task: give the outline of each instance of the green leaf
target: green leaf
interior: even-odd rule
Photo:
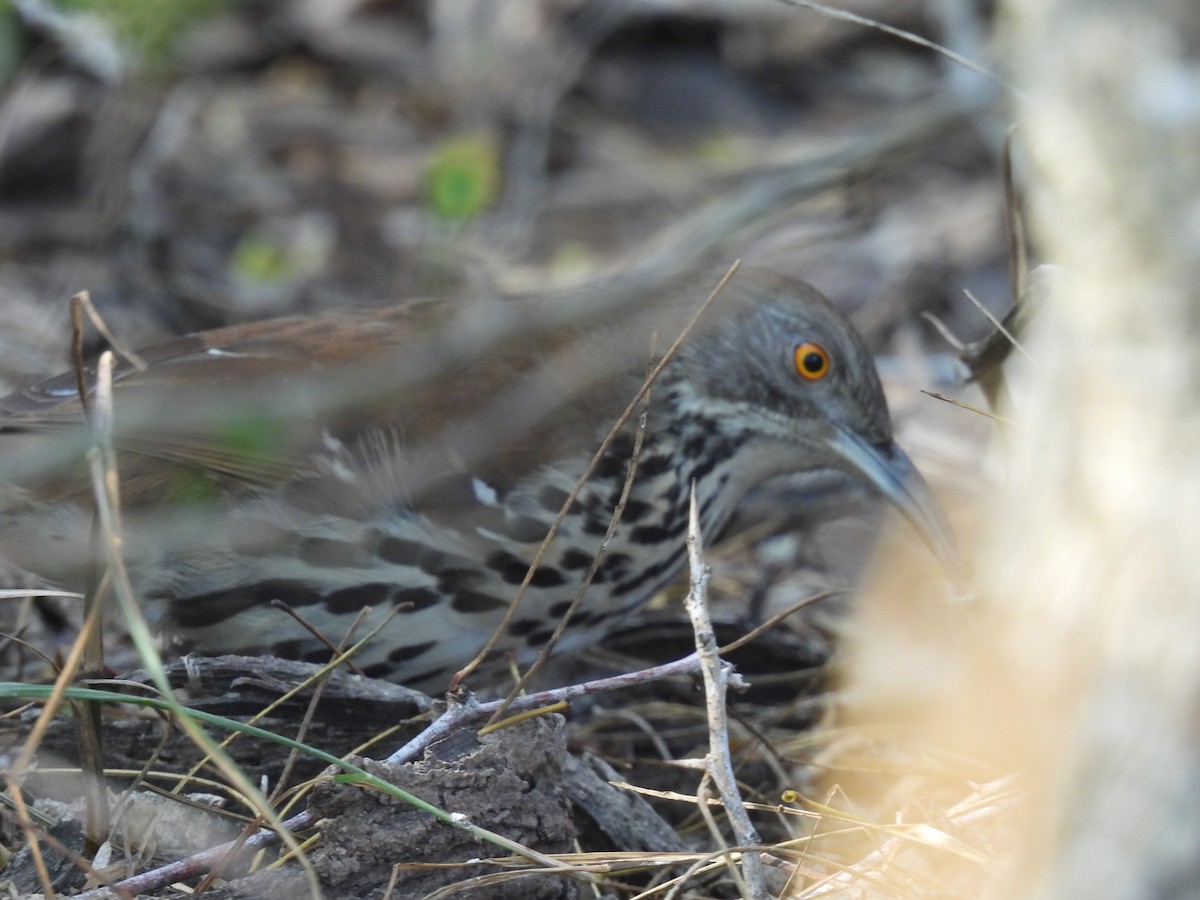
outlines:
[[[429,203],[435,213],[445,219],[456,222],[468,221],[490,206],[497,195],[500,178],[499,155],[495,142],[490,137],[462,137],[442,144],[435,152],[426,174],[426,184]]]
[[[292,276],[295,266],[288,252],[277,242],[262,234],[253,232],[244,236],[235,248],[230,261],[230,267],[236,276],[247,281],[262,284],[276,284],[285,282]]]
[[[172,55],[178,38],[197,22],[209,18],[213,18],[231,5],[231,0],[98,0],[58,0],[57,6],[66,13],[75,12],[97,15],[107,22],[124,46],[133,50],[140,61],[151,68],[166,68],[172,65]]]
[[[15,11],[10,5],[0,3],[0,84],[6,83],[17,71],[25,52],[24,42]]]

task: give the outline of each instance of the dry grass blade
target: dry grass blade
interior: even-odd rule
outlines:
[[[138,369],[146,368],[147,363],[112,331],[92,303],[89,291],[83,290],[71,297],[71,309],[73,357],[79,374],[81,399],[86,403],[86,386],[82,384],[82,343],[83,339],[82,316],[85,315],[114,351]]]
[[[106,579],[111,579],[112,587],[130,634],[159,689],[181,726],[198,745],[207,749],[217,766],[278,831],[281,839],[290,847],[296,847],[295,841],[257,789],[195,722],[191,714],[177,702],[167,680],[148,625],[133,592],[122,554],[120,493],[115,451],[112,444],[111,353],[102,354],[97,369],[97,386],[91,415],[96,444],[88,453],[89,466],[94,489],[101,542],[107,568]],[[302,857],[300,861],[307,874],[311,893],[315,898],[320,896],[317,878],[307,860]]]
[[[37,721],[24,742],[18,754],[5,773],[8,794],[11,799],[31,849],[44,894],[47,898],[54,897],[55,893],[40,850],[38,830],[31,821],[21,787],[21,780],[33,761],[47,730],[64,703],[67,689],[74,680],[84,654],[85,640],[82,633],[74,644],[54,684],[52,691],[45,701]],[[94,606],[89,615],[98,615],[98,609]]]
[[[628,470],[619,496],[600,546],[592,560],[578,592],[565,612],[560,616],[553,632],[535,660],[517,679],[509,694],[510,700],[519,695],[528,683],[544,665],[565,633],[573,616],[583,602],[608,549],[610,543],[620,522],[632,488],[644,442],[646,422],[644,404],[635,433],[633,449],[628,462]],[[556,527],[587,480],[589,473],[585,473],[578,482],[573,496],[569,496],[556,518]],[[623,423],[618,423],[608,434],[592,463],[599,459],[606,446],[617,433]],[[536,558],[527,573],[526,578],[531,580],[538,564]],[[550,539],[550,534],[539,549],[539,556],[549,547]],[[649,403],[649,392],[642,394],[642,404]],[[504,711],[502,707],[493,719],[493,724]],[[646,387],[650,386],[652,376],[648,376]]]
[[[585,471],[562,504],[554,522],[543,540],[502,620],[487,643],[470,663],[453,677],[450,687],[451,693],[471,671],[478,666],[505,633],[516,615],[521,601],[556,534],[559,526],[614,438],[636,412],[662,370],[674,355],[705,312],[740,268],[740,259],[732,264],[706,299],[695,312],[682,331],[647,377],[642,386],[613,425],[600,447],[596,450]],[[521,686],[520,682],[509,696],[515,698]],[[582,597],[577,597],[572,608],[578,605]],[[610,529],[616,525],[615,519]]]
[[[1018,423],[1013,420],[953,398],[947,397],[937,392],[922,390],[921,393],[939,401],[944,402],[1008,426],[1014,426]]]
[[[998,77],[995,72],[961,55],[938,43],[927,39],[908,31],[891,26],[877,20],[808,0],[775,0],[785,5],[807,9],[829,17],[887,33],[904,41],[930,50],[973,72],[985,76],[990,80],[1016,93],[1015,88]]]
[[[1009,276],[1013,306],[1019,305],[1022,287],[1026,282],[1029,272],[1027,234],[1015,173],[1013,153],[1015,136],[1019,127],[1014,124],[1007,129],[1004,139],[1001,166],[1004,182],[1006,236],[1008,247]]]

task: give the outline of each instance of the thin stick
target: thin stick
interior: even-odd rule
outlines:
[[[478,667],[503,636],[514,618],[531,582],[545,555],[556,536],[558,528],[617,434],[635,413],[662,370],[673,357],[699,320],[741,266],[741,261],[736,259],[707,298],[688,322],[681,333],[654,368],[649,373],[642,386],[612,427],[563,504],[533,559],[505,615],[485,645],[469,663],[455,674],[450,682],[449,691],[454,693],[465,678]]]
[[[30,819],[30,812],[26,806],[20,782],[36,754],[37,749],[61,707],[66,687],[73,680],[83,658],[85,643],[82,634],[72,647],[67,659],[57,677],[52,694],[46,701],[40,714],[24,744],[6,773],[9,794],[19,822],[25,830],[28,844],[43,893],[48,898],[56,897],[42,854],[35,827]],[[98,612],[94,608],[88,611],[88,618],[95,616]],[[84,629],[90,623],[85,620]]]
[[[964,293],[967,297],[993,326],[1028,360],[1036,366],[1038,362],[1025,349],[1016,338],[997,317],[996,317],[968,290],[964,289]]]
[[[90,300],[90,292],[83,290],[71,297],[73,325],[79,330],[75,338],[78,348],[82,347],[82,313],[86,313],[87,317],[116,353],[140,371],[148,367],[143,358],[119,339],[108,327]]]
[[[97,384],[92,413],[94,443],[87,455],[90,476],[96,503],[97,518],[108,579],[130,636],[142,659],[152,682],[158,689],[180,726],[196,745],[207,752],[215,765],[273,827],[281,829],[279,837],[292,851],[297,849],[295,838],[283,829],[283,824],[247,776],[215,743],[174,696],[160,658],[154,650],[152,633],[136,598],[124,557],[120,500],[120,486],[115,449],[112,442],[112,413],[111,398],[112,354],[106,351],[100,358],[97,370]],[[299,862],[304,871],[311,896],[320,897],[318,878],[308,859],[301,855]]]
[[[269,846],[280,839],[279,831],[261,829],[244,840],[228,842],[148,872],[126,878],[106,888],[87,892],[78,896],[98,900],[115,888],[141,893],[205,872],[234,850],[248,851]],[[509,710],[524,710],[578,697],[622,689],[670,676],[694,673],[700,669],[701,663],[698,652],[674,661],[634,672],[524,695],[509,704]],[[500,708],[504,701],[480,702],[468,693],[462,701],[451,699],[449,708],[418,736],[389,756],[385,761],[393,765],[410,761],[418,756],[432,743],[466,724],[486,718]],[[281,826],[290,834],[305,830],[317,824],[316,814],[306,810],[284,821]]]
[[[103,736],[102,705],[93,703],[74,704],[81,766],[84,776],[84,793],[86,808],[86,836],[88,853],[95,853],[107,838],[111,823],[103,764]],[[80,636],[85,649],[80,663],[85,677],[96,677],[104,671],[104,649],[101,630],[104,609],[111,585],[110,573],[101,569],[98,579],[96,570],[98,531],[98,517],[94,512],[89,559],[93,568],[85,601],[86,619]],[[104,352],[97,362],[94,401],[90,409],[85,404],[87,394],[81,360],[76,360],[77,389],[92,433],[93,448],[111,447],[113,436],[113,405],[112,390],[113,358],[111,352]],[[86,292],[75,296],[80,306],[89,305]],[[82,333],[76,333],[76,352],[81,351]],[[78,308],[73,301],[73,312]]]
[[[786,5],[808,9],[831,18],[878,30],[939,54],[969,70],[985,77],[994,83],[1017,95],[1023,95],[1022,91],[997,76],[996,73],[942,45],[911,32],[860,15],[807,0],[776,0]]]
[[[733,668],[721,659],[707,604],[707,586],[711,571],[704,561],[694,481],[691,490],[687,543],[690,581],[690,587],[684,603],[693,627],[704,684],[709,731],[709,749],[705,759],[707,772],[721,794],[737,845],[756,846],[761,842],[750,820],[738,788],[730,751],[725,699]],[[742,855],[742,869],[746,890],[744,895],[754,900],[765,900],[769,897],[760,853],[748,851]]]
[[[1015,123],[1007,129],[1002,147],[1001,167],[1004,187],[1006,236],[1008,247],[1008,261],[1012,302],[1014,306],[1018,304],[1028,275],[1028,257],[1026,247],[1026,232],[1017,189],[1013,153],[1014,137],[1020,123]]]
[[[997,421],[1006,425],[1015,426],[1017,423],[1012,419],[992,413],[970,404],[948,397],[936,392],[921,389],[921,393],[925,394],[932,398]]]
[[[576,594],[567,610],[561,615],[553,632],[532,665],[522,673],[506,698],[511,700],[520,695],[528,683],[544,664],[564,634],[573,616],[582,604],[607,552],[622,516],[636,476],[637,467],[644,441],[647,419],[647,410],[643,407],[634,439],[634,445],[622,490],[600,545]],[[501,707],[493,716],[489,724],[495,725],[504,713],[507,707]],[[644,400],[650,401],[648,393]]]

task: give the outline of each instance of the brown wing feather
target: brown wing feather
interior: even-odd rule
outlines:
[[[127,503],[152,503],[177,493],[238,491],[279,484],[320,469],[319,457],[330,452],[324,437],[329,432],[351,444],[370,427],[386,426],[398,447],[396,480],[409,491],[449,469],[465,468],[503,484],[517,480],[534,466],[593,449],[605,423],[611,422],[633,394],[656,346],[661,353],[716,278],[685,281],[646,303],[639,297],[616,303],[608,296],[484,302],[450,316],[445,304],[413,303],[377,310],[282,318],[187,335],[140,351],[148,366],[144,371],[122,362],[114,375],[114,407]],[[0,478],[40,481],[39,492],[62,498],[84,488],[81,469],[63,477],[63,459],[76,456],[87,441],[72,374],[64,374],[0,401]],[[762,275],[739,274],[743,285],[762,287]]]
[[[423,316],[421,308],[408,305],[374,311],[276,319],[183,336],[139,351],[145,370],[123,361],[114,370],[115,442],[124,453],[123,470],[127,486],[142,479],[148,485],[171,478],[176,466],[255,485],[279,483],[302,471],[320,433],[319,405],[301,399],[320,386],[326,373],[361,364],[411,340]],[[75,455],[86,441],[85,424],[72,373],[64,373],[0,400],[1,476],[17,480],[35,478],[41,461],[54,495],[72,493],[80,484],[81,472],[63,473],[63,457]],[[94,366],[85,370],[85,382],[94,380]],[[153,495],[154,489],[131,493]]]

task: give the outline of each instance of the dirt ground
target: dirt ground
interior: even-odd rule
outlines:
[[[853,317],[880,362],[901,442],[934,485],[952,515],[978,491],[986,421],[920,393],[922,389],[983,402],[961,384],[953,349],[923,314],[932,314],[965,342],[992,330],[967,293],[998,315],[1011,305],[1001,163],[1006,114],[994,82],[897,36],[777,2],[590,2],[586,0],[242,3],[181,2],[170,16],[117,4],[106,18],[31,1],[5,13],[0,106],[0,396],[70,367],[67,298],[84,289],[110,328],[135,347],[187,332],[297,312],[381,306],[414,296],[449,303],[619,285],[650,297],[675,275],[740,260],[810,281]],[[562,877],[472,884],[465,897],[623,896],[681,874],[717,845],[694,805],[663,794],[638,812],[669,826],[660,846],[635,846],[586,816],[583,788],[561,774],[585,756],[602,759],[629,783],[695,796],[698,775],[666,761],[704,756],[703,700],[687,679],[578,704],[568,722],[533,726],[541,769],[491,745],[452,755],[459,786],[428,788],[456,810],[469,803],[453,791],[488,795],[474,819],[552,854],[648,854],[646,868],[601,875],[595,887]],[[825,605],[740,660],[757,692],[738,699],[737,758],[764,839],[785,846],[838,826],[811,814],[827,804],[863,815],[821,763],[837,729],[809,730],[850,698],[827,692],[845,607]],[[856,582],[879,519],[868,503],[851,519],[819,527],[780,490],[752,500],[750,517],[774,520],[777,528],[715,552],[717,609],[724,622],[739,621],[752,595],[762,617],[822,588]],[[312,800],[329,824],[315,858],[328,897],[419,896],[488,871],[475,866],[393,874],[392,862],[460,862],[502,852],[415,836],[394,803],[369,793],[365,813],[326,782]],[[856,1],[842,7],[925,37],[988,64],[991,4]],[[138,769],[137,749],[171,738],[164,767],[185,765],[187,739],[124,713],[112,733],[124,767]],[[688,651],[691,630],[661,610],[652,621],[614,639],[607,652]],[[229,896],[299,896],[305,888],[296,867],[219,889]],[[794,891],[836,869],[815,847],[792,872],[772,872],[774,889]],[[324,700],[309,740],[336,755],[357,747]],[[683,897],[736,896],[737,888],[719,864],[688,881]],[[75,759],[69,727],[48,736],[40,769]],[[260,748],[239,759],[257,777],[278,778],[280,767]],[[61,655],[74,636],[39,619],[28,626]],[[126,642],[116,634],[108,661],[119,672],[139,667]],[[46,671],[8,649],[7,670],[34,681]],[[38,781],[45,794],[79,795],[65,775]],[[401,715],[391,706],[366,706],[355,724]],[[780,801],[815,782],[827,793]],[[240,716],[255,708],[249,699],[219,709]],[[10,821],[3,834],[14,848],[24,836]],[[38,880],[25,872],[17,892],[38,891]],[[292,773],[293,782],[321,771],[314,763]],[[404,845],[430,851],[400,861]]]

